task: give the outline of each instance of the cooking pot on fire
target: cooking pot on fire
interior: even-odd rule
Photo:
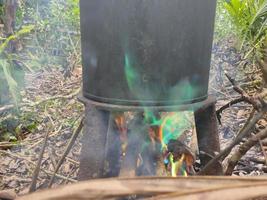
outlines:
[[[212,0],[80,0],[81,18],[81,33],[83,72],[83,96],[92,101],[111,104],[133,106],[164,106],[186,104],[202,101],[207,98],[212,43],[216,1]]]

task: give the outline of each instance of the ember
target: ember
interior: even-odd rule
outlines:
[[[169,158],[171,169],[171,174],[174,178],[175,177],[178,175],[187,176],[187,175],[191,175],[195,173],[194,170],[193,165],[195,161],[195,157],[193,153],[191,151],[186,145],[182,143],[178,140],[170,140],[167,147],[169,154]]]

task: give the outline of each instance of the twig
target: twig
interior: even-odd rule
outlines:
[[[238,98],[231,101],[223,106],[218,110],[216,112],[217,118],[220,124],[221,124],[221,113],[226,109],[233,105],[241,102],[245,102],[251,104],[254,108],[255,110],[260,111],[264,105],[266,105],[264,101],[264,98],[267,94],[266,90],[265,92],[264,90],[261,94],[255,96],[251,96],[239,86],[238,86],[236,81],[227,74],[227,72],[225,72],[225,75],[233,86],[233,89],[242,96]]]
[[[36,188],[37,180],[40,170],[43,157],[43,156],[46,146],[48,138],[48,136],[50,131],[49,129],[46,133],[43,144],[38,160],[37,164],[34,171],[31,184],[29,189],[29,193],[36,191]]]
[[[226,104],[216,111],[216,115],[218,120],[220,124],[222,124],[221,121],[221,115],[223,111],[231,106],[241,102],[245,101],[244,97],[239,97],[241,98],[235,99]]]
[[[231,175],[235,167],[238,162],[247,152],[249,150],[258,143],[258,141],[266,138],[267,136],[267,128],[265,128],[265,129],[249,138],[246,142],[239,146],[238,150],[234,153],[228,161],[228,165],[226,171],[225,170],[225,175]]]
[[[238,86],[237,82],[232,78],[225,72],[225,76],[226,76],[233,86],[233,89],[242,96],[243,100],[244,101],[253,105],[253,106],[256,110],[260,110],[262,106],[262,103],[260,102],[258,97],[257,96],[253,97],[251,97],[251,96],[247,94],[247,92],[243,90],[240,86]]]
[[[84,118],[83,116],[78,127],[72,136],[72,137],[69,142],[69,143],[66,148],[57,165],[53,175],[52,176],[48,185],[48,188],[52,188],[51,187],[55,178],[55,176],[57,172],[61,166],[65,159],[65,158],[68,154],[77,138],[83,127],[84,123]]]
[[[61,132],[59,131],[62,131],[62,125],[60,125],[60,127],[47,137],[49,137],[49,138],[53,137]],[[32,149],[38,145],[40,145],[38,144],[42,142],[42,140],[38,140],[38,141],[31,145],[28,149]],[[40,137],[39,137],[36,139],[34,140],[40,139]]]
[[[0,154],[4,154],[10,156],[10,157],[14,157],[18,159],[21,159],[26,161],[30,164],[34,166],[36,165],[33,161],[29,160],[26,158],[20,155],[18,155],[14,153],[2,150],[0,150]],[[67,178],[64,176],[57,174],[55,176],[62,179],[67,180],[74,183],[78,181],[76,180],[71,178]],[[41,171],[50,176],[54,174],[54,173],[48,170],[46,170],[42,168],[40,168]]]
[[[236,81],[232,78],[230,76],[226,71],[225,74],[225,75],[233,86],[234,88],[233,89],[238,93],[242,95],[246,94],[245,93],[243,89],[238,86]]]
[[[70,170],[69,174],[66,176],[69,177],[75,173],[77,169],[77,166],[72,166],[72,168]],[[61,186],[61,184],[66,185],[68,182],[68,180],[62,180],[60,184]]]
[[[254,110],[251,114],[245,125],[243,127],[239,132],[238,134],[232,143],[217,155],[211,160],[207,163],[207,165],[198,173],[201,174],[202,174],[206,172],[207,171],[218,162],[226,158],[235,146],[241,142],[243,138],[245,138],[248,134],[252,132],[256,124],[262,117],[265,114],[266,110],[261,110],[263,111],[258,112],[255,114],[254,115]]]
[[[71,94],[65,96],[63,95],[59,95],[47,98],[33,103],[21,103],[17,105],[18,108],[25,107],[34,107],[44,103],[48,101],[50,101],[58,99],[71,99],[78,95],[80,91],[80,88]],[[11,105],[7,105],[2,107],[0,107],[0,114],[8,111],[16,107],[16,105],[12,104]]]
[[[247,134],[249,134],[245,132],[246,126],[247,125],[254,125],[250,122],[254,120],[253,119],[254,112],[257,111],[259,112],[258,115],[256,114],[254,119],[257,120],[255,123],[266,113],[267,109],[267,105],[264,99],[266,97],[267,93],[266,89],[265,91],[264,89],[262,93],[253,97],[249,96],[241,87],[237,85],[236,81],[232,78],[225,72],[226,77],[227,77],[233,86],[235,91],[242,95],[243,100],[253,105],[254,109],[255,109],[250,116],[246,124],[237,135],[236,140],[240,140],[237,144],[242,140],[242,138],[246,137]]]
[[[0,142],[0,149],[7,149],[12,147],[22,145],[18,143],[6,142]]]
[[[55,168],[56,170],[56,164],[57,164],[54,156],[55,154],[55,152],[53,150],[49,149],[48,154],[49,152],[49,156],[54,170]]]
[[[81,164],[77,161],[71,158],[67,157],[66,156],[66,160],[74,164],[74,165],[78,165]]]

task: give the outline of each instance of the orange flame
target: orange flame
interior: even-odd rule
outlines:
[[[124,114],[123,113],[121,114],[117,114],[115,117],[115,122],[119,130],[121,139],[123,142],[127,141],[127,126]]]

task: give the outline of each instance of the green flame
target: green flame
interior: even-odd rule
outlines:
[[[138,73],[135,71],[130,62],[130,59],[127,53],[125,56],[125,73],[127,82],[130,89],[130,90],[134,90],[136,81],[138,80]]]
[[[165,116],[162,121],[160,133],[161,135],[161,141],[163,146],[168,144],[170,140],[177,140],[184,132],[185,131],[193,127],[192,126],[192,125],[188,119],[189,117],[189,112],[180,112],[178,113],[172,113]]]
[[[192,128],[192,124],[188,123],[188,112],[182,112],[163,115],[160,114],[156,115],[154,111],[150,110],[147,106],[144,109],[144,122],[151,126],[160,126],[160,140],[163,148],[168,144],[170,140],[174,139],[175,140],[179,138],[183,134],[185,130]],[[136,70],[138,65],[134,58],[130,54],[126,53],[124,57],[125,66],[124,67],[124,71],[128,86],[132,93],[136,98],[141,100],[141,103],[144,99],[144,95],[149,98],[149,92],[145,86],[143,85],[140,77],[140,73]],[[184,79],[184,80],[180,81],[174,86],[169,90],[168,97],[170,101],[178,101],[182,102],[182,101],[194,98],[198,88],[194,87],[188,80]]]

